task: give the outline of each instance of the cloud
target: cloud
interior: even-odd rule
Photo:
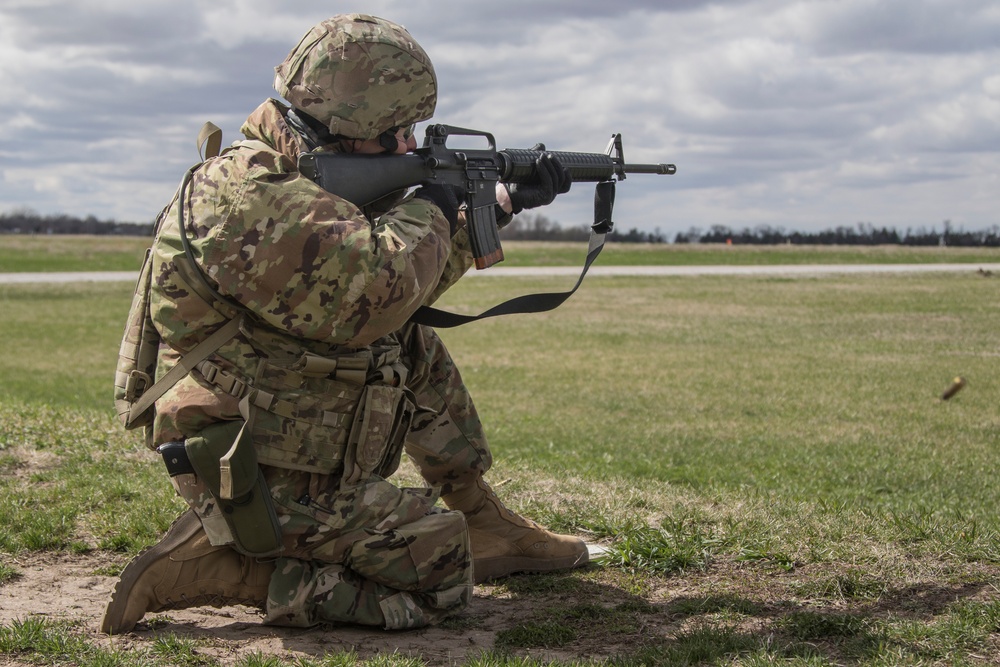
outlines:
[[[680,172],[674,177],[636,176],[621,184],[618,207],[624,226],[679,231],[690,227],[760,221],[795,229],[835,226],[867,218],[875,224],[932,226],[937,215],[989,225],[997,223],[989,173],[1000,173],[1000,7],[990,0],[855,0],[635,1],[573,0],[476,3],[454,0],[371,0],[364,10],[404,23],[431,55],[442,85],[436,121],[491,131],[502,147],[525,147],[542,140],[552,149],[602,152],[612,131],[624,134],[627,160],[641,162],[676,161]],[[151,218],[171,194],[182,171],[197,158],[193,138],[205,119],[218,123],[231,141],[248,113],[272,92],[272,71],[309,27],[329,14],[330,3],[306,0],[285,7],[266,0],[221,0],[209,4],[186,0],[8,1],[0,9],[0,187],[0,211],[21,207],[138,221]],[[590,217],[589,188],[581,184],[546,213],[569,224]]]
[[[944,0],[882,0],[875,2],[864,0],[842,0],[836,3],[826,2],[783,3],[788,7],[777,14],[780,29],[790,35],[798,35],[819,52],[838,54],[858,52],[915,53],[927,54],[966,53],[996,49],[998,31],[1000,27],[1000,7],[990,0],[963,0],[959,2]]]

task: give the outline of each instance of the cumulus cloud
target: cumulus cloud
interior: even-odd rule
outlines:
[[[456,0],[370,0],[363,9],[405,24],[431,54],[441,82],[437,120],[494,132],[502,148],[544,142],[554,150],[603,151],[611,132],[622,132],[629,161],[676,161],[676,177],[632,177],[619,188],[618,220],[624,226],[680,232],[692,226],[769,224],[790,229],[814,229],[865,221],[888,226],[934,226],[946,217],[974,228],[996,224],[995,175],[1000,171],[1000,8],[991,0],[838,0],[635,1],[571,0],[472,3]],[[10,0],[0,7],[0,178],[0,211],[23,207],[125,220],[149,220],[170,196],[182,171],[197,158],[193,139],[203,120],[213,120],[234,140],[242,120],[271,90],[273,68],[312,24],[328,16],[329,3],[312,0],[281,6],[267,0],[144,0],[143,4],[119,0]],[[554,218],[574,225],[590,217],[590,196],[582,185],[547,211]]]

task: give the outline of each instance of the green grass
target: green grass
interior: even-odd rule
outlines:
[[[105,410],[79,410],[0,400],[0,451],[18,462],[0,469],[0,552],[16,553],[26,550],[65,550],[79,553],[94,549],[133,553],[155,541],[184,507],[162,475],[161,464],[131,435],[122,433],[117,421]]]
[[[0,586],[6,583],[14,580],[20,576],[20,572],[14,567],[4,564],[0,564]]]
[[[597,278],[560,310],[546,315],[505,319],[442,332],[457,356],[493,437],[493,445],[504,457],[556,470],[563,468],[584,479],[608,479],[608,474],[707,492],[741,492],[753,503],[767,504],[776,493],[784,503],[807,502],[818,516],[837,513],[844,504],[895,516],[896,527],[916,535],[935,531],[947,516],[983,528],[995,525],[991,517],[1000,497],[987,481],[998,471],[990,444],[995,423],[992,406],[998,388],[1000,363],[994,353],[994,282],[971,273],[945,276],[846,277],[831,279],[657,279]],[[479,283],[459,286],[456,301],[486,305],[492,296]],[[956,374],[966,376],[970,385],[948,403],[938,397]],[[544,289],[551,281],[514,281],[520,291]]]
[[[957,263],[1000,263],[1000,249],[885,246],[725,246],[720,244],[688,245],[656,244],[623,244],[608,242],[598,260],[601,265],[751,265]],[[142,237],[52,235],[48,236],[0,235],[0,272],[75,271],[137,271],[149,239]],[[586,243],[566,243],[509,241],[504,243],[505,259],[501,266],[581,266],[586,255]]]
[[[510,578],[495,594],[529,602],[516,622],[497,628],[489,619],[455,619],[450,633],[496,631],[492,651],[460,664],[503,665],[550,664],[538,651],[558,651],[557,664],[974,664],[1000,642],[1000,534],[996,399],[1000,383],[996,338],[996,280],[970,272],[953,274],[796,278],[593,278],[564,306],[550,314],[502,318],[443,332],[488,428],[497,462],[491,474],[509,504],[554,528],[587,535],[610,548],[602,567],[566,574]],[[124,434],[111,413],[111,377],[132,286],[128,284],[0,286],[0,378],[0,587],[18,577],[15,556],[39,551],[133,553],[155,540],[181,508],[155,456],[144,449],[137,434]],[[188,637],[164,635],[142,646],[139,658],[97,644],[78,627],[33,618],[0,627],[0,657],[39,655],[39,664],[210,664]],[[442,304],[475,312],[513,293],[565,289],[565,279],[522,279],[460,283]],[[402,656],[370,663],[340,652],[306,664],[424,664]],[[600,638],[627,637],[619,652],[592,657]],[[969,385],[947,403],[939,396],[957,374]],[[264,654],[244,656],[242,664],[295,664]],[[403,481],[416,482],[412,468],[404,466]]]
[[[0,655],[24,661],[10,664],[71,665],[78,667],[218,667],[224,666],[241,667],[354,667],[419,667],[425,663],[417,659],[401,655],[384,655],[369,659],[360,659],[355,652],[344,652],[323,656],[317,659],[301,659],[291,662],[256,651],[235,658],[217,659],[200,650],[200,642],[167,634],[156,636],[147,648],[127,645],[106,647],[91,641],[71,623],[55,622],[38,616],[0,626]]]
[[[125,318],[129,309],[134,283],[109,283],[0,285],[0,341],[4,345],[0,358],[0,400],[14,400],[38,406],[96,409],[108,408],[112,392],[107,379],[113,376]]]
[[[711,554],[719,550],[723,542],[713,535],[706,535],[697,527],[690,529],[682,525],[654,528],[642,526],[638,527],[626,525],[615,532],[622,536],[609,549],[604,561],[609,566],[663,574],[678,573],[693,569],[705,569],[711,564]]]
[[[149,239],[142,237],[55,235],[39,236],[0,234],[0,272],[77,271],[138,271],[145,251],[149,244]]]
[[[968,263],[994,263],[1000,261],[1000,249],[887,246],[727,246],[719,244],[674,245],[670,244],[619,244],[608,241],[597,262],[602,265],[774,265],[843,264]],[[586,243],[506,242],[504,266],[581,266],[586,253]]]

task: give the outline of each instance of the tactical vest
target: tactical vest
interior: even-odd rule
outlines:
[[[114,395],[117,412],[126,429],[145,427],[147,445],[153,447],[152,432],[156,401],[186,375],[238,399],[259,463],[327,475],[342,470],[345,483],[357,483],[374,473],[385,477],[396,470],[414,407],[411,393],[405,387],[408,372],[400,357],[399,343],[390,342],[359,350],[335,350],[327,357],[304,351],[299,358],[286,364],[259,355],[251,372],[237,370],[238,365],[217,354],[224,345],[239,335],[255,349],[268,349],[270,339],[284,334],[271,330],[244,307],[218,293],[195,262],[184,222],[184,193],[200,163],[188,170],[175,199],[178,231],[184,249],[169,257],[191,292],[226,318],[225,323],[190,350],[181,351],[178,363],[154,382],[161,341],[150,312],[153,274],[152,249],[148,251],[136,286],[119,353]],[[170,205],[158,217],[154,233],[155,244]],[[236,146],[271,149],[261,142],[239,142]],[[207,157],[215,157],[210,141]],[[202,147],[204,130],[197,143]]]

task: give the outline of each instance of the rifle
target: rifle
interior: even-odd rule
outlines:
[[[545,152],[551,153],[569,170],[575,182],[595,182],[599,184],[595,201],[595,229],[607,234],[612,228],[613,182],[626,179],[626,174],[639,173],[669,175],[677,172],[674,164],[625,164],[621,135],[613,135],[605,154],[518,149],[496,150],[496,141],[491,133],[439,124],[427,127],[423,146],[405,155],[364,155],[333,153],[304,153],[299,158],[299,171],[326,190],[362,207],[396,191],[419,185],[433,183],[458,186],[465,189],[467,205],[466,215],[476,269],[484,269],[504,259],[497,228],[495,187],[497,182],[514,183],[528,182],[533,178],[535,161]],[[488,143],[488,148],[452,149],[446,145],[450,136],[483,137]]]

